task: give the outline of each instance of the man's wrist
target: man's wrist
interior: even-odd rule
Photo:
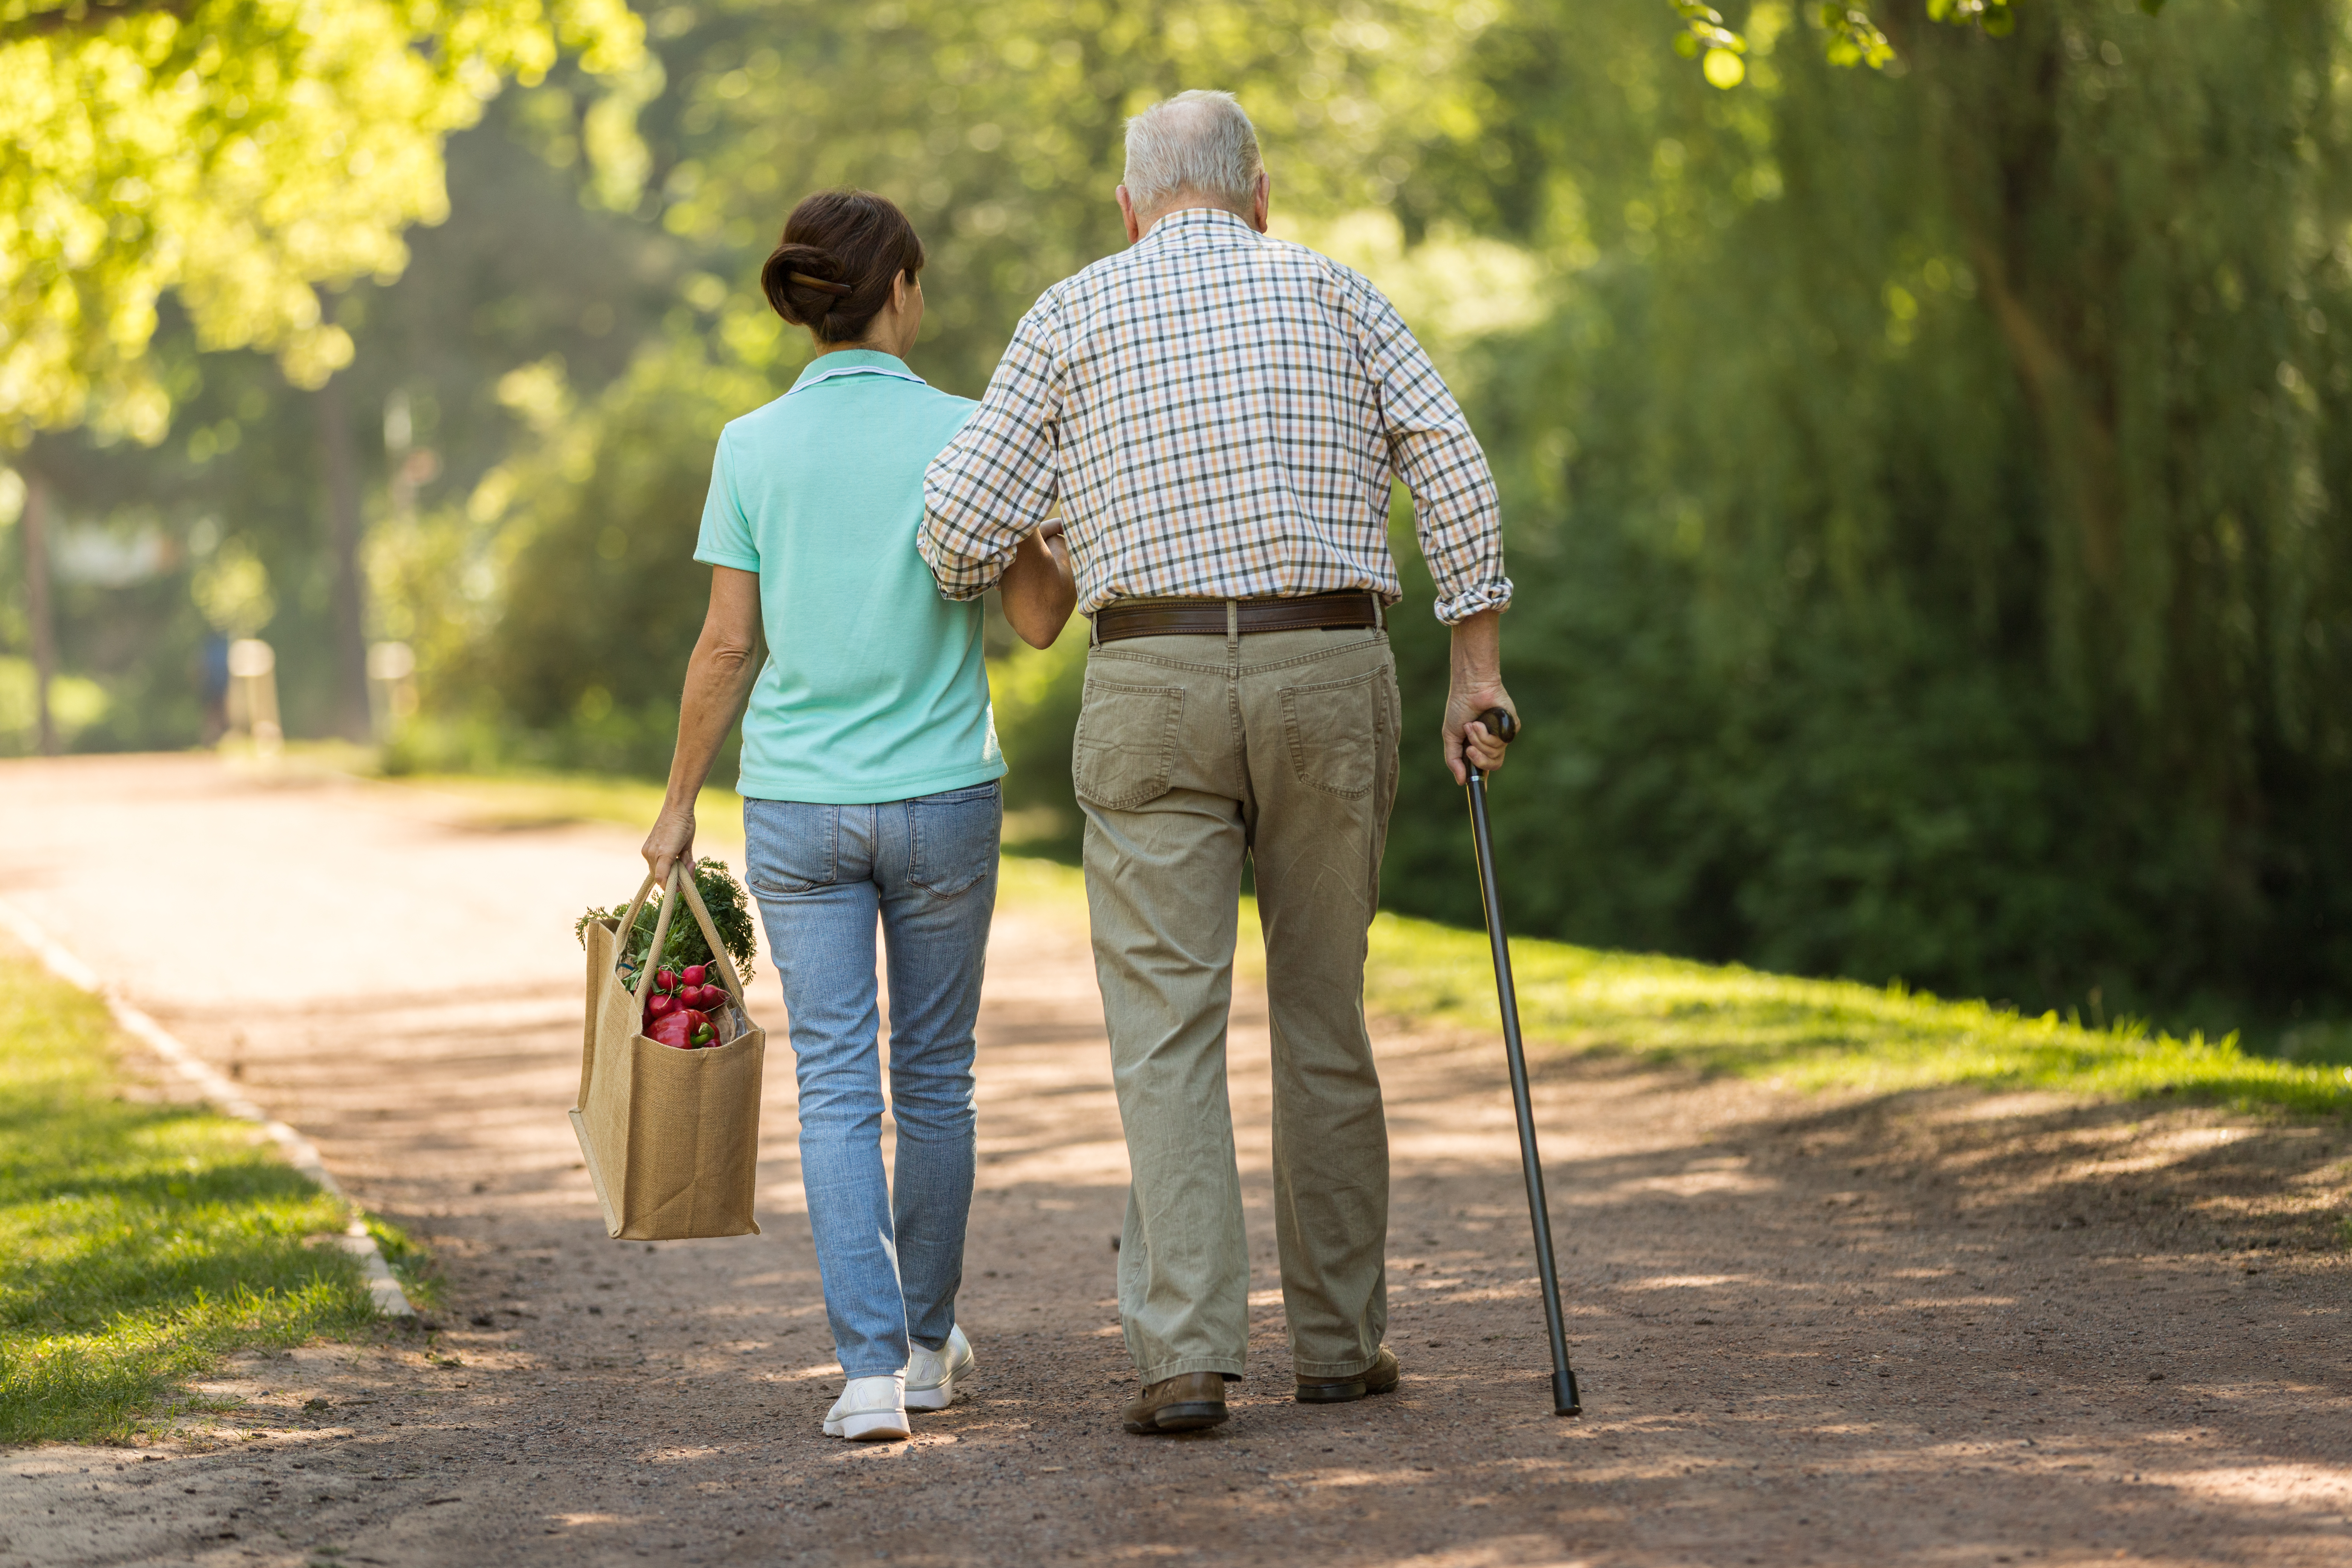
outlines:
[[[1499,612],[1484,610],[1454,624],[1449,653],[1450,681],[1455,692],[1498,689],[1501,686],[1500,665]]]

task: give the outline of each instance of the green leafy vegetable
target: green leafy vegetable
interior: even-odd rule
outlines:
[[[747,894],[722,860],[708,858],[698,860],[694,867],[695,882],[712,923],[734,962],[740,980],[747,987],[754,974],[754,935]],[[680,909],[665,937],[660,964],[677,969],[711,962],[713,954],[690,908]],[[632,976],[643,970],[657,922],[662,895],[658,889],[645,903],[625,945],[619,965]],[[590,907],[575,924],[575,936],[584,947],[586,928],[593,922],[616,931],[629,906],[625,903],[606,908]]]

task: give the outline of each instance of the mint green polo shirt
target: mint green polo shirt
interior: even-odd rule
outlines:
[[[751,798],[837,805],[895,801],[990,782],[1006,772],[995,736],[983,658],[981,603],[945,601],[917,550],[925,468],[978,405],[929,387],[894,355],[846,349],[816,357],[784,396],[727,425],[720,436],[695,560],[758,574],[767,655],[745,712],[739,793]]]

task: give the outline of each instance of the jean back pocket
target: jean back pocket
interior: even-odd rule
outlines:
[[[746,855],[751,889],[761,897],[786,897],[833,885],[839,874],[840,806],[810,803],[750,800],[745,803]]]
[[[1002,793],[996,783],[921,797],[908,802],[909,845],[909,881],[937,898],[951,898],[965,891],[982,879],[997,864],[1002,822]]]

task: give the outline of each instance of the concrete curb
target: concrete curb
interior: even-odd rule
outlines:
[[[359,1209],[323,1164],[316,1146],[289,1124],[274,1118],[146,1013],[111,992],[88,965],[48,936],[30,916],[0,900],[0,924],[26,946],[60,979],[105,1001],[120,1026],[146,1044],[208,1100],[224,1112],[257,1124],[277,1143],[292,1167],[346,1206],[350,1216],[341,1245],[360,1261],[375,1309],[383,1315],[412,1319],[417,1316],[366,1227]]]

